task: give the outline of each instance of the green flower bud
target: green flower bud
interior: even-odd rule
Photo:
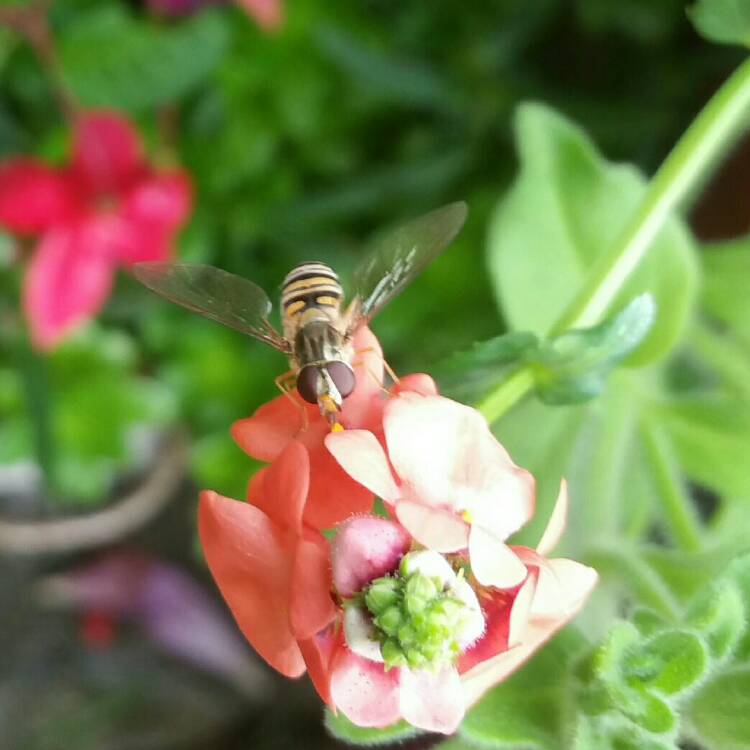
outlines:
[[[369,588],[365,596],[365,603],[370,612],[376,616],[399,601],[402,587],[401,582],[394,578],[384,577],[373,582]]]

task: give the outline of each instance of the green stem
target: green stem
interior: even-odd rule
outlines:
[[[671,214],[688,200],[707,179],[721,156],[729,149],[750,124],[750,60],[746,60],[713,96],[675,146],[651,181],[644,198],[612,249],[599,257],[582,288],[551,329],[550,334],[555,335],[569,328],[587,327],[598,323],[647,252],[653,240]],[[505,381],[477,406],[490,422],[495,421],[533,387],[533,378],[527,376],[523,390],[517,386],[522,377],[515,373],[516,382]],[[502,410],[494,407],[500,403]]]
[[[21,373],[29,418],[32,424],[36,459],[42,473],[45,488],[47,492],[54,491],[56,486],[55,469],[55,446],[51,418],[51,401],[46,362],[32,350],[26,341],[19,341],[17,345],[17,362]]]
[[[495,422],[529,391],[534,387],[534,376],[529,367],[522,367],[509,376],[503,383],[477,404],[477,408],[485,417],[490,424]]]
[[[702,530],[693,502],[682,480],[678,469],[661,432],[654,424],[644,420],[642,427],[643,442],[647,458],[651,466],[656,484],[657,493],[662,502],[662,508],[674,541],[685,550],[693,552],[701,549]]]

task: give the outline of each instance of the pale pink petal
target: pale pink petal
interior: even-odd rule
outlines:
[[[396,515],[399,521],[416,540],[428,548],[440,552],[454,552],[468,547],[469,525],[452,512],[434,508],[411,501],[406,500],[396,503]]]
[[[23,302],[34,345],[41,349],[51,349],[74,328],[97,313],[110,295],[114,265],[105,240],[99,236],[95,222],[88,222],[77,225],[52,229],[44,235],[30,261],[24,282]]]
[[[283,8],[281,0],[236,0],[237,4],[245,10],[249,15],[255,19],[259,26],[265,30],[270,31],[278,29],[281,25],[283,21]]]
[[[465,713],[462,685],[455,667],[447,667],[436,673],[424,670],[413,671],[408,669],[401,669],[400,688],[400,707],[403,718],[412,725],[428,731],[450,734],[457,729]]]
[[[487,691],[503,680],[535,653],[541,646],[574,617],[583,605],[596,583],[598,575],[592,569],[569,560],[550,560],[549,564],[553,567],[558,587],[554,600],[556,609],[561,599],[566,603],[564,614],[558,609],[558,616],[539,618],[538,611],[546,615],[546,603],[537,601],[548,596],[541,591],[541,575],[532,604],[529,622],[524,630],[521,643],[515,647],[489,659],[478,663],[462,675],[461,679],[467,706],[473,705]]]
[[[482,585],[505,589],[517,586],[526,578],[527,568],[514,552],[498,538],[481,527],[473,524],[469,534],[469,554],[472,571],[476,578]]]
[[[403,555],[409,550],[411,539],[408,533],[398,524],[386,519],[366,516],[353,518],[340,526],[332,543],[333,580],[337,593],[343,597],[350,597],[361,591],[364,586],[373,580],[395,570],[398,566]]]
[[[354,653],[371,661],[383,663],[384,659],[381,652],[380,643],[373,638],[374,633],[371,617],[359,606],[347,606],[344,611],[343,628],[347,647]]]
[[[387,502],[393,502],[399,497],[399,491],[391,472],[385,452],[375,436],[371,432],[364,430],[345,430],[341,432],[328,434],[325,439],[326,447],[348,475]]]
[[[127,118],[113,111],[90,111],[81,116],[76,126],[74,136],[71,173],[84,189],[94,193],[117,193],[128,188],[138,176],[144,165],[139,133]]]
[[[438,395],[438,389],[432,377],[423,373],[413,373],[403,377],[391,387],[390,392],[394,396],[402,393],[411,392],[424,396],[433,396]]]
[[[532,619],[554,619],[568,616],[579,609],[594,587],[598,579],[596,571],[589,567],[575,561],[563,558],[548,560],[546,566],[539,569],[539,578],[531,612]]]
[[[537,552],[541,555],[547,555],[554,549],[558,542],[566,525],[569,503],[567,486],[567,482],[563,479],[561,483],[559,494],[545,530],[537,546]]]
[[[510,613],[508,639],[508,646],[511,647],[518,645],[522,642],[524,632],[528,624],[531,613],[531,609],[537,586],[537,580],[538,574],[530,572],[518,591],[513,602]]]
[[[351,721],[359,726],[368,727],[384,727],[399,721],[399,669],[393,669],[386,672],[383,664],[375,663],[353,653],[343,646],[334,657],[331,682],[331,694],[334,704]]]
[[[440,396],[424,397],[411,393],[405,393],[391,400],[385,410],[384,421],[389,457],[397,475],[423,504],[451,509],[457,512],[480,510],[492,519],[492,530],[504,539],[522,526],[532,516],[534,503],[534,481],[529,473],[515,466],[505,450],[493,436],[481,414],[473,409]]]
[[[11,231],[23,234],[41,232],[55,225],[69,221],[79,207],[74,187],[66,177],[44,165],[28,159],[17,159],[3,163],[0,167],[0,224]]]

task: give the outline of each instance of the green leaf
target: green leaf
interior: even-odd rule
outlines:
[[[656,738],[646,730],[620,716],[608,715],[600,718],[581,716],[577,725],[575,738],[571,750],[680,750],[679,745],[668,739]]]
[[[326,708],[324,722],[327,729],[335,738],[356,745],[375,746],[388,744],[414,737],[422,733],[422,730],[416,728],[404,721],[382,729],[360,727],[352,723],[341,713],[334,715],[330,710]]]
[[[613,244],[645,193],[645,179],[634,167],[607,163],[580,129],[549,108],[534,103],[520,106],[515,117],[516,140],[522,171],[496,211],[489,235],[488,256],[490,273],[501,306],[512,328],[545,335],[580,288],[597,257]],[[629,361],[641,363],[658,358],[670,350],[681,335],[696,294],[696,270],[692,239],[682,224],[674,219],[659,233],[650,252],[614,304],[613,310],[646,291],[653,294],[658,312],[652,331]]]
[[[120,7],[109,4],[89,11],[70,27],[61,39],[60,58],[64,79],[86,106],[110,106],[137,112],[173,102],[201,85],[221,60],[227,43],[227,30],[220,13],[203,12],[175,26],[157,26],[145,21],[135,19]]]
[[[746,0],[698,0],[687,12],[698,32],[711,41],[727,44],[739,44],[745,46],[750,46],[750,2]]]
[[[434,368],[433,373],[440,384],[457,398],[486,391],[506,377],[510,366],[524,361],[524,355],[538,349],[539,339],[534,333],[519,331],[514,331],[485,341],[474,343],[470,349],[455,353]]]
[[[658,414],[670,436],[677,456],[686,474],[698,483],[719,493],[731,496],[750,497],[750,474],[746,466],[747,457],[750,453],[750,403],[724,397],[702,395],[671,400],[661,407]]]
[[[688,708],[688,717],[700,737],[708,747],[724,750],[750,750],[750,667],[742,666],[717,675],[696,694]]]
[[[656,309],[651,294],[643,294],[635,299],[615,316],[593,328],[569,331],[543,344],[538,352],[532,353],[537,393],[544,402],[553,404],[580,403],[599,395],[606,386],[607,378],[613,369],[638,347],[654,323]]]
[[[486,694],[467,714],[460,728],[460,735],[482,747],[527,750],[555,750],[559,747],[562,730],[562,712],[569,681],[567,673],[585,641],[573,628],[567,628],[518,672]]]
[[[716,245],[707,246],[702,255],[705,278],[702,291],[703,304],[708,312],[730,327],[746,344],[750,344],[750,297],[747,293],[746,281],[750,273],[750,238],[744,237]]]
[[[686,621],[693,628],[701,632],[705,639],[711,656],[715,660],[723,660],[733,652],[745,630],[745,617],[746,607],[739,588],[731,578],[726,578],[705,589],[695,600],[688,611]]]

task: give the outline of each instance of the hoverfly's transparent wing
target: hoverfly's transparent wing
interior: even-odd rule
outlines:
[[[397,228],[377,242],[371,252],[355,270],[353,280],[353,289],[356,311],[349,325],[349,331],[353,332],[360,323],[371,319],[392,299],[398,294],[438,255],[446,248],[459,232],[467,216],[467,205],[463,202],[455,202],[413,220]]]
[[[148,288],[172,302],[236,330],[260,340],[285,353],[290,353],[291,346],[270,324],[267,319],[272,307],[269,297],[259,286],[248,280],[214,267],[206,265],[163,262],[142,262],[134,265],[133,270],[135,277]]]

